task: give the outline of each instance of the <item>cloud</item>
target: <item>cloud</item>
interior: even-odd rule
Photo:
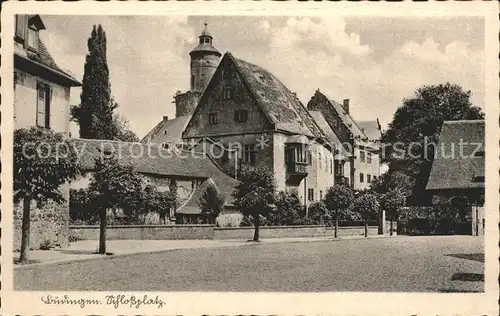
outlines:
[[[314,92],[318,88],[337,101],[347,98],[351,99],[351,113],[358,120],[372,120],[378,117],[385,126],[392,118],[393,114],[404,98],[412,96],[414,91],[423,85],[429,85],[449,82],[459,84],[466,90],[472,90],[472,102],[479,106],[483,106],[484,92],[484,58],[482,50],[472,47],[461,41],[456,40],[444,45],[429,37],[420,42],[409,39],[393,49],[383,58],[376,58],[372,54],[372,47],[360,44],[362,39],[356,32],[346,33],[345,23],[341,17],[335,17],[319,20],[292,17],[288,19],[282,27],[270,27],[268,22],[262,22],[259,27],[265,30],[270,38],[269,52],[265,58],[251,61],[270,70],[292,90],[296,92],[301,100],[306,104]]]

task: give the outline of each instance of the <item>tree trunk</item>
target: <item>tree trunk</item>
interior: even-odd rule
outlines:
[[[369,222],[365,221],[364,230],[364,236],[367,237],[368,235],[368,223]]]
[[[390,236],[393,236],[393,220],[391,217],[390,224]]]
[[[107,209],[103,207],[100,211],[100,226],[99,247],[99,254],[106,254],[106,236],[107,216]]]
[[[336,218],[335,221],[334,234],[334,238],[338,238],[338,218]]]
[[[253,241],[259,241],[259,231],[260,221],[260,217],[257,213],[256,216],[254,218],[254,228],[255,226]]]
[[[22,228],[21,244],[20,257],[20,263],[29,263],[30,237],[30,210],[31,200],[28,196],[23,199],[23,205]]]

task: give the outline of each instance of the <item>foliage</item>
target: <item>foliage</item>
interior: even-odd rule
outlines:
[[[402,172],[393,170],[384,173],[373,182],[370,187],[371,190],[379,194],[384,194],[390,191],[397,190],[403,195],[407,196],[411,194],[411,190],[413,186],[412,180],[409,176]]]
[[[39,249],[42,250],[50,250],[55,247],[52,241],[48,239],[46,239],[40,243]]]
[[[113,139],[128,142],[138,142],[140,141],[138,137],[130,128],[128,119],[118,114],[114,114],[113,118],[114,134],[115,135]],[[117,105],[114,107],[116,108],[119,106]]]
[[[74,180],[80,172],[77,162],[78,158],[73,146],[65,138],[63,134],[53,132],[52,130],[39,127],[17,129],[14,133],[13,155],[14,183],[14,202],[19,203],[23,198],[27,197],[36,201],[41,205],[49,200],[59,203],[66,201],[60,190],[61,186],[70,180]]]
[[[353,201],[354,195],[352,190],[350,187],[343,185],[334,185],[328,189],[325,195],[324,199],[324,203],[329,213],[329,217],[333,219],[342,219],[342,217],[345,217],[347,211],[350,207]]]
[[[275,199],[275,206],[271,212],[270,211],[267,217],[267,221],[269,225],[283,226],[290,225],[296,225],[303,224],[305,216],[304,208],[301,204],[299,199],[297,195],[293,193],[283,192],[278,192],[278,193]]]
[[[158,190],[155,186],[146,184],[142,190],[142,194],[138,196],[137,204],[139,205],[140,210],[139,215],[151,213],[158,213],[160,216],[160,222],[161,220],[164,224],[166,215],[177,203],[177,197],[176,192],[167,191],[163,192]]]
[[[243,219],[243,215],[238,213],[233,213],[229,214],[223,214],[219,215],[216,219],[216,226],[219,227],[240,227]]]
[[[324,202],[323,201],[319,201],[314,203],[313,203],[309,206],[308,211],[308,217],[312,222],[313,223],[317,225],[322,225],[327,223],[331,220],[329,211],[328,210]]]
[[[81,99],[80,104],[72,107],[71,112],[72,119],[78,123],[80,128],[80,137],[90,139],[115,139],[116,131],[113,121],[113,112],[117,105],[111,98],[111,92],[109,78],[109,71],[107,63],[106,50],[106,35],[101,25],[97,27],[94,25],[91,35],[87,42],[89,51],[86,57],[82,86]]]
[[[479,108],[472,105],[470,99],[471,91],[465,91],[458,85],[447,83],[433,86],[424,86],[418,89],[412,98],[403,99],[403,104],[396,112],[387,130],[382,137],[382,142],[386,144],[383,157],[383,162],[388,162],[390,171],[401,171],[414,179],[410,200],[414,203],[424,203],[431,200],[425,189],[435,151],[433,146],[423,144],[437,144],[440,131],[445,120],[461,120],[484,119],[484,114]]]
[[[363,192],[357,196],[354,200],[353,205],[353,210],[360,214],[364,221],[367,221],[372,218],[376,215],[379,209],[379,203],[376,195],[372,193],[368,192]]]
[[[241,221],[240,223],[240,227],[244,227],[255,226],[254,219],[253,221],[253,216],[249,215],[245,216],[243,216]],[[264,226],[268,226],[268,222],[266,218],[261,215],[259,215],[259,225]]]
[[[259,237],[260,215],[267,216],[272,209],[274,202],[276,190],[276,182],[273,173],[265,167],[260,168],[242,165],[238,177],[239,183],[236,187],[233,193],[234,203],[240,212],[245,216],[250,216],[253,218],[255,230],[254,237],[254,241],[258,241]]]
[[[381,195],[380,204],[381,208],[385,210],[392,221],[398,219],[399,211],[406,203],[406,196],[400,191],[395,189],[387,192]]]
[[[97,210],[94,204],[93,205],[94,200],[89,191],[85,189],[70,189],[70,204],[69,202],[70,219],[74,222],[80,221],[89,224],[96,224],[99,220],[99,215]]]
[[[23,207],[21,249],[20,262],[29,262],[30,226],[31,202],[35,201],[39,207],[50,200],[60,204],[66,200],[61,190],[61,186],[71,180],[75,179],[80,172],[77,161],[77,155],[73,147],[68,143],[63,134],[53,132],[53,130],[37,127],[14,130],[13,155],[13,188],[14,194],[13,199],[16,204],[23,201]]]
[[[223,198],[217,190],[217,189],[210,185],[203,194],[200,200],[200,207],[202,211],[202,215],[210,222],[211,222],[224,210],[224,206],[225,202]]]

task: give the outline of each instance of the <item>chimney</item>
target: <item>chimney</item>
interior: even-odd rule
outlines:
[[[349,99],[344,99],[343,102],[343,108],[348,115],[349,113]]]
[[[168,116],[163,116],[163,120],[164,122],[168,121]]]

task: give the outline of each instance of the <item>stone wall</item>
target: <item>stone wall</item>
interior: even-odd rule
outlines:
[[[30,230],[30,249],[39,249],[41,244],[49,241],[52,245],[64,247],[68,246],[69,227],[69,193],[66,187],[61,191],[68,197],[65,203],[58,204],[53,202],[49,202],[41,208],[37,208],[36,203],[32,202],[30,215],[31,219]],[[13,219],[13,250],[19,250],[21,245],[22,207],[22,202],[14,206]]]
[[[204,239],[227,240],[235,239],[248,240],[253,238],[254,231],[254,227],[215,227],[212,225],[129,225],[125,226],[108,226],[106,234],[108,240],[169,240]],[[260,227],[260,238],[264,239],[275,238],[314,237],[320,237],[333,236],[333,228],[319,225],[312,226],[268,226]],[[92,226],[70,226],[70,234],[83,240],[98,240],[99,236],[99,226],[94,225]],[[360,236],[364,235],[364,226],[357,226],[355,227],[340,227],[338,233],[339,237],[350,236]],[[378,230],[376,226],[369,226],[368,231],[369,236],[377,235]]]
[[[260,227],[260,238],[264,239],[269,238],[280,238],[303,237],[321,237],[325,236],[325,226],[266,226]],[[214,239],[252,239],[254,234],[254,227],[228,227],[224,228],[220,227],[215,227]]]
[[[106,230],[106,240],[178,240],[201,239],[213,239],[214,226],[210,225],[129,225],[123,226],[109,226]],[[99,226],[95,225],[90,226],[70,226],[71,235],[83,240],[99,240]]]

